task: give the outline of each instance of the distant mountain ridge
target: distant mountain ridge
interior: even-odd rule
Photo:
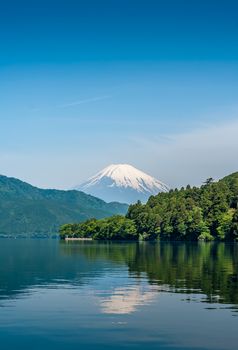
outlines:
[[[35,234],[48,234],[57,233],[60,225],[69,222],[80,222],[92,217],[101,218],[117,214],[124,214],[128,207],[126,204],[116,203],[107,203],[102,200],[78,191],[71,190],[67,191],[51,189],[40,189],[20,180],[0,175],[0,234],[7,235],[17,235],[24,234],[28,235]]]
[[[146,202],[150,196],[163,192],[168,192],[169,187],[162,182],[128,164],[112,164],[99,172],[80,185],[74,188],[103,199],[108,202],[112,201],[116,201],[124,203],[133,203],[139,200]]]

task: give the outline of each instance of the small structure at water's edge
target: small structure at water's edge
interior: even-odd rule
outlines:
[[[64,240],[67,241],[92,241],[92,238],[86,238],[80,237],[82,238],[76,237],[65,237]]]

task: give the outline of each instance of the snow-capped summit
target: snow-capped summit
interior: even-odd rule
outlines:
[[[154,195],[160,192],[167,192],[170,188],[160,181],[128,164],[112,164],[102,170],[95,175],[91,177],[85,182],[75,188],[76,189],[92,195],[101,198],[107,202],[115,201],[128,203],[132,203],[138,200],[144,202],[148,199],[150,195]]]

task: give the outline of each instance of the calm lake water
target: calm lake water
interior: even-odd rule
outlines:
[[[0,239],[0,339],[1,349],[49,349],[53,350],[90,349],[167,349],[212,349],[237,350],[238,346],[238,244],[223,244],[119,243],[76,242],[67,243],[54,240],[14,240]]]

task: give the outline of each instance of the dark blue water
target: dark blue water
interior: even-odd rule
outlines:
[[[139,243],[96,243],[92,242],[64,243],[53,240],[9,240],[1,239],[0,244],[0,339],[1,349],[60,349],[64,350],[79,349],[189,349],[214,349],[235,350],[238,346],[238,245],[212,244],[177,244],[165,243],[161,244]]]

